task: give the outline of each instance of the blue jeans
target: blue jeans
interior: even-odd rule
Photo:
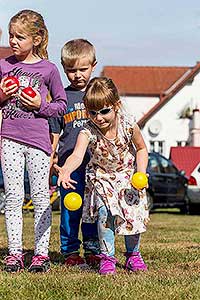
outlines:
[[[106,254],[108,256],[114,256],[115,254],[115,233],[114,222],[114,218],[107,209],[106,206],[101,206],[98,211],[98,230],[99,236],[100,250],[102,254]],[[126,235],[124,236],[126,251],[126,253],[130,253],[137,252],[139,251],[140,241],[140,234],[137,234],[133,235]]]
[[[85,178],[85,168],[81,167],[75,171],[71,174],[71,178],[77,182],[76,186],[76,190],[69,189],[67,190],[60,186],[61,202],[61,216],[60,231],[61,249],[61,253],[65,255],[72,253],[79,252],[81,242],[78,238],[80,223],[82,215],[82,207],[75,211],[69,211],[64,205],[64,198],[68,193],[73,192],[78,193],[84,200]],[[82,223],[81,228],[83,239],[83,246],[85,253],[90,253],[99,254],[99,247],[97,227],[97,223]]]

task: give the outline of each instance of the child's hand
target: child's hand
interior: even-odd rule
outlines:
[[[150,221],[150,218],[148,217],[144,219],[144,225],[147,226]]]
[[[67,189],[71,189],[70,188],[75,190],[76,189],[74,185],[72,185],[74,184],[72,183],[77,184],[77,181],[74,180],[70,178],[70,173],[63,167],[59,167],[59,166],[55,164],[54,167],[55,169],[58,173],[58,179],[57,183],[59,187],[61,182],[62,183],[63,188]]]
[[[3,78],[1,81],[0,86],[0,97],[1,101],[5,101],[11,97],[11,96],[15,94],[15,93],[18,89],[18,85],[16,84],[11,84],[10,86],[6,86],[6,82],[9,81],[5,79],[7,78]]]
[[[19,95],[21,103],[29,110],[39,110],[41,105],[41,97],[40,93],[36,90],[33,91],[36,93],[36,96],[34,97],[29,96],[25,93],[22,91],[20,95]]]

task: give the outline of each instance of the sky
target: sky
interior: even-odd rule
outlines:
[[[169,0],[165,1],[159,0],[126,0],[122,1],[118,0],[79,0],[75,1],[63,0],[59,1],[47,0],[8,0],[0,0],[0,28],[4,31],[0,43],[1,46],[8,46],[8,31],[7,29],[10,18],[20,10],[25,9],[32,9],[37,11],[43,15],[46,24],[49,31],[49,44],[48,49],[49,55],[49,59],[57,65],[60,71],[64,84],[68,83],[62,69],[60,62],[60,52],[62,47],[68,40],[76,38],[85,38],[95,45],[98,63],[94,75],[99,76],[104,66],[112,65],[125,66],[194,66],[200,59],[200,0]]]

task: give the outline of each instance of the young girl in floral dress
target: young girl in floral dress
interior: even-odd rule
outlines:
[[[94,222],[97,218],[98,222],[98,230],[101,249],[101,258],[99,274],[114,274],[116,270],[115,245],[115,234],[125,235],[126,259],[125,268],[131,271],[146,270],[147,267],[143,260],[139,251],[140,237],[140,233],[145,232],[147,227],[145,225],[148,220],[148,211],[145,190],[139,191],[132,187],[131,182],[131,176],[137,171],[145,173],[148,161],[148,154],[147,149],[139,128],[135,122],[133,117],[126,115],[123,112],[120,99],[116,88],[111,79],[100,77],[91,80],[86,90],[84,101],[89,116],[89,120],[85,127],[79,134],[73,154],[66,161],[62,168],[55,166],[59,173],[59,178],[58,183],[62,183],[64,188],[75,188],[76,182],[71,179],[70,175],[81,163],[88,146],[91,153],[91,159],[88,166],[87,171],[85,195],[85,202],[83,210],[83,220],[86,222]]]

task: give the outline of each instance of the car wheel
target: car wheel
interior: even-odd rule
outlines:
[[[149,195],[151,194],[147,191],[146,193],[147,197],[147,203],[149,211],[151,211],[153,208],[153,199],[152,195]]]

